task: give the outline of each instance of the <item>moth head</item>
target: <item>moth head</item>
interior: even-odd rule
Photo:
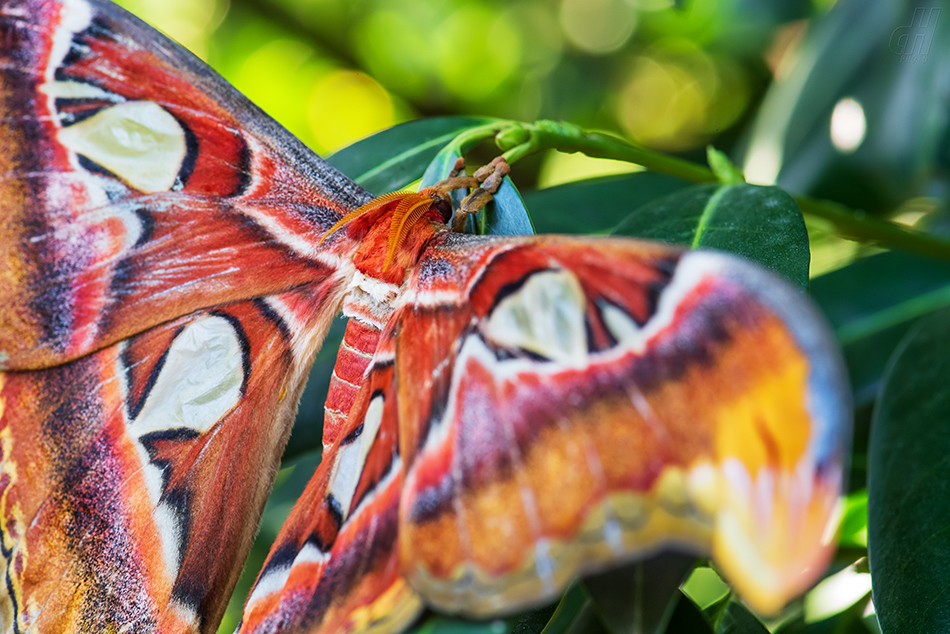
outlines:
[[[429,187],[417,192],[397,191],[374,199],[347,214],[331,227],[321,238],[319,245],[336,231],[365,217],[374,223],[389,222],[386,258],[383,267],[384,272],[392,262],[397,251],[405,242],[414,225],[425,217],[431,209],[438,210],[444,223],[451,219],[452,209],[451,200],[447,192],[437,187]]]
[[[433,201],[432,208],[439,212],[444,223],[449,224],[452,219],[454,212],[452,201],[449,194],[441,189],[432,188],[436,190],[432,197]]]

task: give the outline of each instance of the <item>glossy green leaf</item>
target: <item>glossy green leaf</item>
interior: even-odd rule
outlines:
[[[549,631],[555,634],[563,634],[572,627],[582,607],[589,602],[586,595],[577,588],[571,588],[560,601],[502,619],[500,618],[476,621],[464,618],[426,611],[414,626],[408,630],[406,634],[540,634],[544,631]],[[577,632],[573,634],[589,634]]]
[[[679,590],[701,609],[714,603],[730,592],[729,586],[714,569],[706,565],[697,565],[687,579],[681,585]]]
[[[854,607],[831,617],[816,622],[806,623],[803,618],[799,617],[786,622],[774,631],[774,634],[871,634],[872,630],[867,626],[867,619],[873,619],[873,616],[863,617],[863,610],[868,600],[864,600]]]
[[[544,189],[529,192],[524,195],[525,204],[532,213],[532,220],[538,233],[599,233],[609,231],[636,209],[656,199],[687,187],[690,183],[674,177],[652,172],[639,172],[620,176],[611,176],[579,181]]]
[[[558,604],[556,610],[543,630],[541,634],[585,634],[589,630],[600,632],[602,629],[594,613],[589,595],[583,585],[575,582],[567,591]]]
[[[757,262],[782,275],[803,289],[807,288],[810,252],[803,218],[797,204],[792,197],[781,189],[743,184],[732,185],[711,184],[690,187],[654,201],[634,211],[614,230],[614,234],[663,241],[694,248],[713,248],[738,254]]]
[[[666,634],[713,634],[713,630],[707,621],[701,609],[686,596],[680,593],[677,599],[666,629]]]
[[[510,634],[539,634],[548,625],[556,611],[560,602],[555,602],[537,609],[525,612],[513,618],[513,626]]]
[[[420,189],[432,186],[448,177],[464,150],[457,147],[453,144],[442,147],[427,165],[421,179],[420,185]]]
[[[580,584],[574,584],[557,603],[502,619],[473,621],[458,617],[453,617],[426,611],[416,624],[406,634],[542,634],[606,634],[593,613],[588,595]]]
[[[934,169],[940,145],[948,140],[944,81],[946,65],[950,59],[950,20],[940,13],[940,3],[915,0],[868,0],[836,3],[830,11],[813,19],[802,42],[796,48],[796,63],[780,74],[767,92],[752,127],[745,168],[749,177],[777,178],[776,183],[790,190],[830,199],[873,212],[890,210],[908,197],[925,194],[928,175]],[[835,146],[830,131],[831,116],[843,99],[851,99],[846,110],[839,112],[838,129],[864,130],[856,145]]]
[[[811,280],[811,294],[828,318],[842,347],[857,405],[868,404],[876,395],[886,362],[901,338],[918,318],[950,304],[950,262],[937,261],[901,252],[888,252],[857,260],[848,266]]]
[[[569,624],[563,634],[609,634],[598,617],[591,601],[587,600],[580,608]],[[547,627],[542,634],[548,634]]]
[[[679,588],[694,567],[696,560],[694,556],[668,552],[588,577],[584,582],[593,602],[594,608],[611,634],[660,634],[664,632],[680,595]]]
[[[768,634],[768,630],[756,616],[741,603],[734,599],[730,594],[706,608],[704,614],[711,625],[715,634]]]
[[[869,551],[875,606],[883,631],[889,634],[943,632],[950,630],[950,595],[947,591],[950,566],[950,309],[944,309],[920,321],[901,342],[887,368],[871,429],[869,452]]]
[[[381,195],[402,188],[420,178],[426,168],[440,150],[461,133],[470,128],[489,123],[491,119],[480,117],[441,117],[413,121],[389,128],[344,148],[329,156],[327,160],[356,182],[375,195]]]
[[[506,176],[497,192],[493,195],[493,199],[479,215],[480,219],[478,233],[485,235],[497,235],[508,236],[531,235],[535,233],[527,208],[518,190],[510,178]]]

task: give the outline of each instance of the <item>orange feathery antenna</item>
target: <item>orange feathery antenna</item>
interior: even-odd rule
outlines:
[[[432,206],[440,195],[446,196],[445,192],[435,187],[428,187],[413,195],[403,198],[397,206],[393,214],[388,237],[388,251],[383,269],[387,269],[395,253],[405,240],[411,228]]]
[[[377,197],[345,215],[329,229],[325,232],[318,243],[318,246],[337,230],[361,216],[377,209],[390,202],[398,200],[411,195],[415,195],[415,192],[396,191]]]
[[[447,194],[442,190],[436,187],[429,187],[417,192],[400,191],[390,193],[375,199],[347,214],[331,227],[321,238],[320,244],[335,231],[363,215],[377,211],[387,206],[397,203],[392,215],[388,238],[388,250],[383,270],[387,269],[398,249],[405,240],[411,228],[432,206],[439,198],[447,198]]]
[[[477,212],[489,201],[500,186],[502,178],[508,174],[510,168],[502,157],[498,157],[491,163],[477,170],[473,177],[457,176],[464,168],[464,161],[459,158],[448,178],[418,192],[402,191],[392,192],[376,198],[345,215],[322,236],[318,245],[337,230],[362,216],[379,210],[386,206],[397,203],[392,215],[388,238],[388,250],[383,270],[387,269],[396,252],[406,239],[413,225],[421,219],[435,204],[442,203],[451,208],[450,192],[456,189],[476,188],[463,202],[452,222],[453,230],[461,231],[466,216]],[[449,216],[444,216],[446,222],[450,220]]]

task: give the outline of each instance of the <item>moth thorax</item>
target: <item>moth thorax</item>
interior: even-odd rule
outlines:
[[[346,292],[343,305],[343,315],[348,318],[355,318],[366,324],[381,330],[389,320],[394,311],[394,307],[400,291],[399,286],[357,272],[349,286]]]

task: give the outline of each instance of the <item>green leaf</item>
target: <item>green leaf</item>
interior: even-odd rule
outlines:
[[[944,81],[950,52],[950,20],[936,15],[928,20],[930,10],[940,13],[940,3],[900,0],[865,2],[836,2],[831,10],[811,21],[801,43],[795,48],[797,60],[771,84],[752,125],[745,169],[747,175],[773,179],[788,190],[829,199],[872,212],[888,211],[910,197],[924,195],[942,144],[948,140]],[[853,98],[863,109],[843,118],[852,127],[867,126],[860,146],[840,149],[833,144],[830,123],[836,106],[845,98]]]
[[[736,600],[730,595],[726,595],[723,599],[707,607],[704,613],[707,619],[712,626],[715,634],[768,634],[768,629],[741,603]]]
[[[582,584],[574,583],[563,596],[551,618],[543,630],[541,634],[581,634],[590,630],[603,630],[598,627],[599,623],[593,610],[590,598]]]
[[[866,488],[846,495],[844,501],[844,510],[839,530],[839,546],[846,547],[855,547],[862,548],[867,546],[868,510],[868,496]]]
[[[806,624],[803,617],[799,617],[786,622],[774,631],[774,634],[872,634],[867,626],[862,613],[867,601],[860,602],[856,607],[860,609],[849,609],[826,619]]]
[[[487,621],[475,621],[438,615],[429,615],[428,619],[424,618],[415,626],[407,630],[407,634],[511,634],[512,624],[504,620],[498,619]]]
[[[575,585],[557,602],[505,618],[476,621],[462,617],[454,617],[426,611],[414,626],[408,630],[406,634],[539,634],[543,631],[550,631],[550,634],[563,634],[572,627],[581,610],[589,601],[583,590]]]
[[[426,167],[443,147],[465,130],[492,122],[488,117],[442,117],[417,120],[392,127],[352,144],[327,157],[329,162],[374,195],[380,195],[402,188],[420,178]]]
[[[589,600],[583,604],[563,634],[608,634],[602,623],[598,617],[592,604]],[[547,628],[541,634],[549,634]]]
[[[426,167],[420,183],[420,189],[432,186],[448,177],[464,150],[456,147],[454,144],[444,146],[434,157]]]
[[[485,235],[501,235],[508,236],[531,235],[535,233],[532,223],[525,204],[519,192],[510,178],[506,176],[497,192],[493,195],[493,199],[479,215],[481,219],[478,233]]]
[[[636,209],[656,199],[687,187],[689,183],[681,179],[654,172],[638,172],[619,176],[611,176],[579,181],[526,193],[524,197],[525,204],[533,213],[532,220],[539,233],[596,233],[609,231]]]
[[[711,169],[719,181],[726,184],[737,184],[745,182],[745,178],[741,170],[736,167],[725,154],[721,152],[711,145],[707,146],[707,161]]]
[[[537,609],[522,613],[513,619],[513,626],[510,634],[539,634],[549,624],[559,605],[559,601]]]
[[[883,631],[892,634],[947,631],[950,621],[950,595],[947,591],[947,573],[950,568],[950,309],[944,309],[920,321],[901,342],[885,373],[876,411],[872,424],[869,451],[869,552],[875,607]]]
[[[420,189],[431,186],[447,177],[453,169],[458,159],[473,147],[497,133],[497,127],[493,126],[491,130],[483,130],[473,134],[468,134],[459,139],[457,134],[451,138],[447,144],[436,152],[425,170],[420,183]],[[481,126],[496,120],[490,119],[481,120]],[[473,125],[465,129],[467,130],[478,126]]]
[[[680,595],[679,587],[692,571],[696,561],[694,556],[668,552],[588,577],[584,582],[593,602],[594,608],[611,634],[660,634],[664,632]]]
[[[842,347],[857,405],[868,404],[875,397],[886,362],[902,337],[918,318],[942,307],[950,306],[950,264],[901,252],[888,252],[857,260],[848,266],[811,280],[811,294],[829,320]]]
[[[680,592],[666,630],[666,634],[713,634],[713,631],[699,607],[686,596]]]
[[[408,630],[406,634],[541,634],[606,634],[598,622],[591,608],[589,597],[581,585],[575,583],[558,602],[504,619],[480,621],[442,615],[432,612],[425,612],[416,625]]]
[[[613,234],[663,241],[695,248],[713,248],[738,254],[757,262],[787,278],[803,289],[807,288],[810,253],[807,232],[798,205],[790,195],[778,188],[744,184],[732,185],[710,184],[690,187],[654,201],[634,211],[614,230]]]

